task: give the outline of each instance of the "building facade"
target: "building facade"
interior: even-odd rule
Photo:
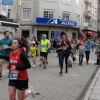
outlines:
[[[4,37],[4,34],[2,34],[6,31],[12,32],[11,33],[11,37],[15,36],[14,35],[16,30],[15,31],[15,27],[18,27],[19,25],[19,24],[14,22],[12,18],[11,20],[9,16],[10,12],[8,5],[2,5],[2,0],[0,0],[0,39]]]
[[[20,26],[18,30],[16,31],[18,32],[17,34],[21,36],[30,37],[34,36],[38,38],[40,40],[42,34],[46,34],[49,39],[53,38],[62,31],[66,32],[69,38],[74,38],[76,39],[80,30],[81,24],[82,26],[81,20],[82,14],[81,9],[82,9],[80,5],[81,5],[82,1],[80,0],[15,0],[15,4],[16,5],[12,6],[12,13],[14,14],[11,14],[14,19],[19,23],[20,23]]]
[[[98,0],[98,19],[97,28],[98,38],[100,38],[100,0]]]
[[[70,39],[71,38],[76,39],[81,31],[85,32],[90,31],[96,32],[97,28],[96,29],[97,17],[96,13],[97,7],[96,3],[97,4],[96,0],[15,0],[15,4],[16,5],[12,6],[12,14],[11,14],[15,21],[18,21],[16,22],[20,23],[20,27],[17,30],[17,35],[26,37],[27,39],[28,37],[30,38],[34,36],[38,38],[40,41],[42,33],[43,34],[46,34],[49,39],[59,36],[57,35],[62,31],[66,32],[66,33]]]
[[[87,36],[87,38],[88,38],[92,36],[96,36],[97,30],[97,10],[98,12],[97,4],[97,0],[82,0],[84,1],[83,4],[83,19],[82,23],[83,23],[81,31],[82,30]]]

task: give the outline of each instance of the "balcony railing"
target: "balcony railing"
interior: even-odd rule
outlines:
[[[9,8],[5,5],[2,5],[0,2],[0,16],[2,16],[7,17],[8,9]]]
[[[91,18],[92,16],[90,12],[86,12],[83,14],[87,17]]]
[[[11,19],[0,17],[0,20],[9,22],[13,22],[13,19]]]
[[[83,0],[87,3],[91,3],[91,1],[89,0]]]

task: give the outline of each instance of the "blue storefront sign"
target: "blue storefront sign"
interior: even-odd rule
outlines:
[[[14,0],[2,0],[2,5],[14,5]]]
[[[60,35],[60,33],[59,32],[55,32],[55,39],[56,41],[60,41],[59,37]]]
[[[77,26],[77,22],[76,21],[72,21],[61,19],[56,19],[44,18],[36,18],[36,23],[40,23],[53,24],[57,24],[64,25],[73,26]]]

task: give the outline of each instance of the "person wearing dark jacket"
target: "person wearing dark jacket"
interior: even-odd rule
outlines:
[[[68,59],[70,55],[71,51],[71,45],[67,37],[66,33],[62,32],[60,34],[61,41],[62,39],[61,44],[61,48],[63,49],[61,49],[60,62],[60,73],[58,74],[62,75],[63,69],[63,65],[64,59],[65,57],[66,70],[65,71],[67,74],[68,70],[68,65],[67,67],[68,63]]]

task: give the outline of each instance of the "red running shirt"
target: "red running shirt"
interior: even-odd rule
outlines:
[[[16,54],[13,54],[13,52],[10,53],[10,64],[12,67],[12,65],[17,66],[21,67],[19,66],[25,66],[25,65],[21,59],[20,60],[20,55],[22,51],[19,50]],[[16,80],[27,80],[28,78],[28,74],[26,69],[24,70],[19,70],[18,79]]]

